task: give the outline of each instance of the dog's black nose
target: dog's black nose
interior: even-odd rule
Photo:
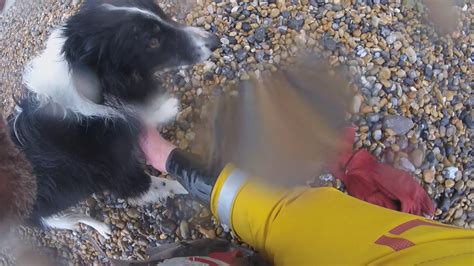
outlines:
[[[206,43],[206,47],[213,51],[220,47],[220,40],[218,36],[213,34],[211,34],[211,36],[207,39]]]

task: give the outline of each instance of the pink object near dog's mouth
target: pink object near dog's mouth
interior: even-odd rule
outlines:
[[[140,138],[140,146],[145,155],[147,162],[156,169],[163,173],[167,173],[166,168],[166,163],[168,158],[170,154],[176,147],[171,143],[164,139],[156,129],[148,126],[145,132]]]

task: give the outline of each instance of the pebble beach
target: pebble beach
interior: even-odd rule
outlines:
[[[293,63],[299,52],[310,51],[319,54],[332,66],[345,68],[351,77],[350,88],[355,95],[351,103],[350,121],[358,130],[355,148],[367,148],[380,159],[412,174],[436,204],[434,220],[460,227],[474,229],[474,165],[473,142],[474,136],[473,51],[474,36],[471,23],[474,18],[473,2],[468,0],[456,0],[452,6],[457,18],[453,29],[444,33],[434,26],[427,14],[430,7],[416,0],[215,0],[192,0],[178,1],[158,0],[164,10],[179,22],[204,28],[218,35],[222,45],[207,62],[186,70],[172,71],[162,76],[167,90],[181,100],[181,108],[175,122],[163,130],[163,135],[183,149],[194,150],[195,126],[206,113],[208,99],[217,92],[225,91],[237,82],[260,76],[275,70],[280,66]],[[75,208],[111,225],[113,236],[106,240],[85,225],[80,232],[44,231],[23,227],[18,229],[23,239],[51,250],[60,257],[75,264],[106,263],[108,258],[146,260],[145,248],[187,239],[210,238],[224,238],[239,244],[233,233],[227,231],[214,219],[207,208],[187,197],[176,197],[165,202],[138,208],[130,206],[125,200],[105,194],[92,196]],[[22,94],[21,74],[25,64],[42,50],[49,33],[79,9],[82,0],[17,0],[9,9],[0,15],[0,105],[3,116],[9,115],[14,107],[14,98]],[[341,185],[337,179],[330,183],[340,189]]]

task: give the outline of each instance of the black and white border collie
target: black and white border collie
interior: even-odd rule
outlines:
[[[32,165],[37,179],[37,196],[29,221],[34,225],[73,230],[78,222],[89,224],[105,237],[111,233],[107,226],[86,216],[57,214],[94,193],[108,191],[137,204],[155,202],[172,194],[187,193],[176,181],[150,176],[144,173],[144,155],[139,146],[140,135],[146,126],[159,126],[174,118],[178,110],[178,100],[165,95],[166,91],[153,77],[156,72],[195,64],[208,59],[220,42],[217,37],[200,29],[179,24],[170,19],[153,0],[89,0],[84,3],[79,12],[68,20],[65,25],[53,32],[48,40],[46,50],[30,62],[24,74],[24,83],[28,90],[14,114],[8,119],[14,142],[25,154]]]

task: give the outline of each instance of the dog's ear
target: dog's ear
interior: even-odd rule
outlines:
[[[85,37],[78,33],[74,28],[70,29],[66,28],[65,33],[66,40],[62,50],[68,62],[73,65],[78,64],[83,64],[87,65],[91,64],[96,65],[102,58],[105,48],[106,42],[102,41],[99,37],[92,35]]]

